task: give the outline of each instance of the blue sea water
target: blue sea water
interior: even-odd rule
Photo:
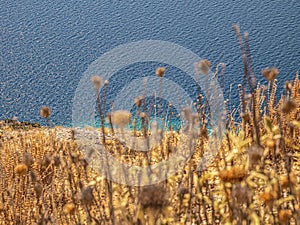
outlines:
[[[221,1],[213,0],[170,1],[172,0],[155,1],[145,0],[141,1],[89,0],[20,0],[14,1],[0,0],[0,119],[16,116],[21,120],[44,122],[39,115],[39,108],[45,105],[52,107],[51,121],[55,124],[68,126],[72,123],[72,103],[78,83],[90,64],[105,53],[122,44],[143,40],[159,40],[172,42],[191,50],[202,58],[208,58],[215,67],[220,61],[226,64],[224,92],[225,99],[229,97],[229,88],[232,84],[231,101],[232,108],[238,103],[238,96],[237,85],[242,82],[243,68],[239,46],[232,28],[233,23],[238,23],[243,31],[249,31],[254,70],[259,81],[265,83],[260,74],[261,68],[275,66],[280,70],[278,86],[281,87],[286,79],[294,79],[296,71],[300,69],[300,0],[246,0],[242,1],[230,0]],[[122,73],[123,80],[117,80],[114,76],[110,82],[115,89],[119,89],[136,76],[143,76],[151,74],[157,66],[162,64],[149,63],[131,66],[117,73]],[[193,84],[186,81],[180,71],[170,69],[173,73],[166,73],[166,77],[173,78],[186,89],[194,88]]]

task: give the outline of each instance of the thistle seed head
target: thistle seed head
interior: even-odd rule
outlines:
[[[156,70],[156,75],[159,77],[163,77],[163,76],[165,72],[165,67],[158,67]]]

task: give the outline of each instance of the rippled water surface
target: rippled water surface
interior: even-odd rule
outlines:
[[[243,69],[239,46],[232,28],[233,23],[238,23],[243,31],[249,31],[255,72],[261,81],[260,69],[269,66],[276,66],[280,69],[279,85],[282,85],[284,79],[294,79],[296,71],[300,69],[300,1],[294,0],[283,0],[219,1],[215,0],[207,1],[173,1],[169,0],[157,1],[130,1],[54,0],[50,1],[40,0],[20,0],[14,1],[0,0],[0,119],[16,116],[21,120],[40,121],[39,108],[44,105],[50,106],[52,110],[52,120],[54,124],[70,125],[72,118],[72,100],[79,81],[89,65],[104,53],[120,45],[135,41],[146,40],[160,40],[172,42],[191,50],[202,58],[209,58],[214,66],[221,61],[226,63],[225,98],[229,97],[229,85],[233,84],[232,96],[233,100],[232,104],[238,103],[237,92],[236,88],[243,74]],[[156,66],[150,63],[147,68],[140,65],[135,67],[125,68],[122,72],[121,80],[112,80],[112,84],[121,86],[134,77],[151,73]],[[188,89],[189,83],[180,81],[180,75],[165,73],[168,78],[175,76],[178,81]]]

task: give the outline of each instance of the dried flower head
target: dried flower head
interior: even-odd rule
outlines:
[[[44,118],[48,118],[47,119],[50,117],[51,111],[49,107],[45,106],[43,107],[42,107],[40,111],[40,115]]]
[[[28,168],[28,166],[23,163],[18,164],[15,168],[15,172],[19,174],[25,174],[27,172]]]
[[[251,118],[249,113],[247,112],[245,113],[241,113],[241,117],[246,123],[250,123],[251,122]]]
[[[123,110],[117,110],[119,111],[112,112],[111,115],[111,119],[112,123],[118,126],[123,127],[124,127],[130,123],[131,119],[131,113],[129,111]]]
[[[92,76],[91,79],[93,86],[95,91],[98,92],[102,85],[102,78],[99,76]]]
[[[291,82],[287,81],[285,81],[284,88],[285,90],[290,91],[291,91],[293,86]]]
[[[259,195],[260,200],[266,203],[268,203],[272,202],[277,199],[277,195],[278,196],[276,191],[272,190],[273,191],[268,191],[268,190],[264,192]]]
[[[288,209],[281,209],[278,214],[278,218],[279,222],[283,224],[287,224],[292,217],[293,215],[292,210]]]
[[[243,166],[235,166],[231,168],[223,171],[220,171],[219,175],[220,179],[224,182],[228,182],[233,183],[240,182],[246,177],[247,173],[247,172]]]
[[[92,202],[94,198],[92,191],[93,193],[93,187],[89,186],[88,186],[84,188],[83,188],[80,194],[80,200],[81,200],[83,204],[88,204],[92,203]]]
[[[273,68],[266,68],[262,69],[262,71],[261,72],[264,77],[269,81],[274,81],[272,80],[276,79],[277,75],[278,75],[279,71],[276,67],[271,67]]]
[[[291,112],[297,108],[297,104],[295,100],[291,99],[283,103],[282,108],[281,106],[281,111],[286,114],[290,113]]]
[[[28,153],[24,153],[23,156],[23,163],[28,167],[30,167],[34,162],[32,155],[33,154]]]
[[[73,214],[75,210],[75,205],[73,203],[69,203],[65,205],[64,208],[64,213],[67,214]]]
[[[59,166],[61,163],[59,155],[54,155],[52,159],[52,162],[54,166]]]
[[[34,186],[34,188],[35,192],[38,199],[41,195],[43,190],[43,188],[42,184],[38,183]]]
[[[202,60],[201,60],[199,64],[200,72],[205,75],[206,75],[208,74],[210,69],[211,63],[209,60],[205,59],[204,59]]]
[[[158,67],[156,70],[156,75],[159,77],[163,77],[163,76],[165,72],[165,67]]]
[[[167,195],[167,190],[165,186],[165,184],[154,184],[156,185],[151,185],[142,187],[141,191],[139,195],[139,201],[143,209],[144,208],[160,209],[164,207],[168,204]]]

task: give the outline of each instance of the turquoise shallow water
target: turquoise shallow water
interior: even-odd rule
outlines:
[[[284,79],[293,79],[300,66],[300,40],[299,36],[300,28],[300,2],[295,0],[287,1],[271,0],[261,1],[257,0],[247,1],[172,1],[168,0],[160,1],[95,1],[87,0],[83,1],[75,0],[64,1],[24,0],[14,1],[0,0],[0,119],[16,116],[21,120],[38,121],[43,123],[39,114],[39,108],[44,105],[50,106],[52,110],[51,120],[55,124],[70,125],[72,121],[72,102],[76,88],[83,74],[91,63],[106,52],[120,45],[135,41],[146,40],[160,40],[172,42],[191,50],[202,58],[209,58],[214,66],[221,61],[226,64],[224,97],[229,98],[229,86],[233,84],[231,107],[237,106],[238,102],[237,84],[242,82],[243,68],[238,43],[232,28],[233,23],[238,23],[243,31],[249,31],[255,73],[260,81],[264,82],[260,75],[261,68],[269,66],[276,66],[281,71],[279,77],[279,87],[281,87]],[[124,85],[135,78],[153,74],[156,67],[162,64],[150,63],[133,65],[121,70],[109,81],[112,87],[111,96]],[[194,83],[186,78],[183,73],[175,68],[167,67],[166,77],[171,78],[186,90],[195,93],[196,87]]]

